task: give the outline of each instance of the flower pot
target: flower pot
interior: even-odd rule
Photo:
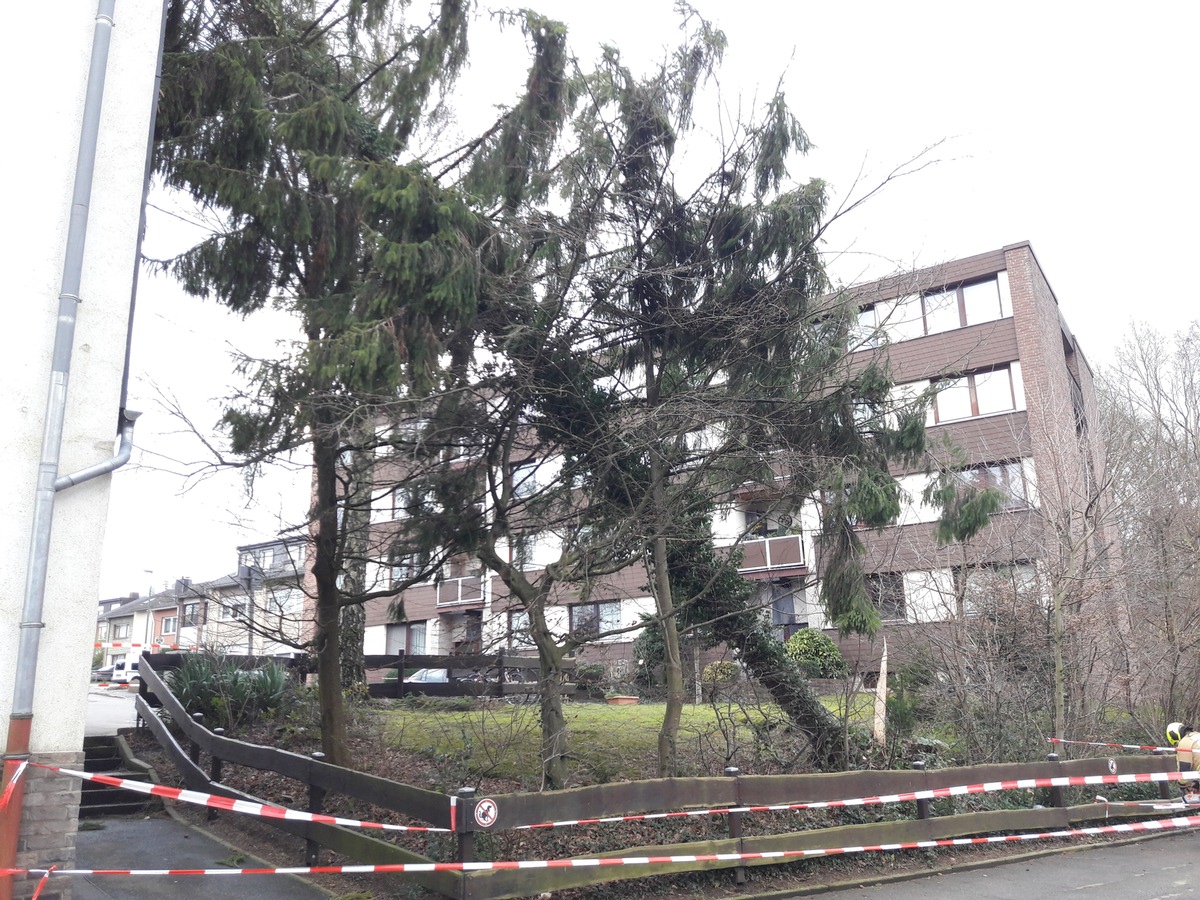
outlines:
[[[606,698],[608,705],[636,705],[639,700],[638,696],[624,695],[614,695]]]

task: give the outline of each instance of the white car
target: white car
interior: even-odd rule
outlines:
[[[111,680],[112,683],[121,684],[140,684],[140,677],[138,673],[138,669],[139,663],[137,659],[131,660],[122,660],[114,665]]]

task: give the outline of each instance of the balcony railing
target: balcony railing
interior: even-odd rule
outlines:
[[[742,546],[743,558],[739,568],[740,573],[756,573],[783,569],[792,570],[805,568],[806,564],[804,558],[802,541],[800,535],[785,535],[744,541]]]
[[[436,605],[440,607],[445,606],[475,604],[482,605],[482,579],[479,575],[445,579],[436,585]]]

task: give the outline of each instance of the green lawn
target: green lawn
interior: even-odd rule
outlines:
[[[384,741],[392,748],[422,755],[433,763],[438,781],[444,785],[471,784],[481,778],[502,778],[520,782],[524,789],[536,788],[540,769],[540,724],[536,705],[497,704],[466,711],[447,711],[406,705],[384,710]],[[569,734],[570,764],[578,783],[597,783],[655,777],[657,761],[657,741],[665,706],[660,703],[643,703],[632,706],[612,706],[601,703],[569,703],[564,709]],[[750,755],[759,763],[754,769],[762,772],[761,755],[775,753],[774,743],[786,743],[777,708],[767,703],[754,706],[690,705],[684,706],[679,738],[682,774],[717,775],[728,761],[745,763]],[[857,698],[852,717],[862,722],[871,712],[870,697]],[[832,711],[840,715],[841,697],[825,701]]]

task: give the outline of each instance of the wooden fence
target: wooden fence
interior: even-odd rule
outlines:
[[[790,775],[754,776],[727,769],[727,776],[660,779],[607,784],[551,792],[495,794],[485,798],[494,812],[486,827],[476,823],[475,807],[485,800],[464,787],[456,797],[458,814],[451,816],[451,796],[333,766],[318,759],[226,738],[189,717],[157,673],[168,658],[143,657],[137,711],[157,738],[190,789],[262,803],[219,782],[226,763],[275,772],[307,786],[310,812],[321,812],[324,799],[331,792],[362,800],[432,826],[455,830],[457,861],[474,861],[476,834],[548,822],[688,809],[709,809],[862,798],[1011,780],[1163,772],[1176,769],[1171,756],[1130,756],[1059,761],[1052,753],[1046,761],[927,770],[921,769]],[[744,837],[741,813],[727,814],[728,838],[649,847],[632,847],[595,855],[605,857],[730,854],[875,845],[955,838],[984,834],[1066,829],[1087,821],[1159,817],[1149,809],[1092,802],[1068,806],[1063,788],[1050,788],[1045,808],[1006,809],[934,816],[929,800],[897,804],[913,818]],[[499,900],[654,875],[729,868],[739,883],[745,866],[780,864],[777,860],[681,862],[659,865],[416,873],[400,876],[456,900]],[[321,846],[363,863],[427,863],[433,860],[355,830],[318,823],[265,819],[269,824],[307,840],[306,865],[315,864]],[[153,693],[183,736],[186,751],[151,708],[149,693]],[[1170,784],[1159,782],[1159,796],[1169,796]],[[200,764],[205,756],[210,761],[207,774]]]
[[[541,662],[536,658],[509,655],[502,653],[491,655],[415,655],[402,653],[389,655],[368,655],[364,657],[364,667],[369,670],[387,669],[397,673],[394,679],[367,685],[371,697],[398,698],[419,694],[435,697],[485,697],[526,699],[536,694]],[[406,671],[422,669],[438,669],[447,671],[447,681],[406,683],[404,679]],[[588,688],[572,683],[562,684],[563,696],[573,697],[586,692]],[[575,659],[563,660],[564,671],[571,674],[575,668]]]

